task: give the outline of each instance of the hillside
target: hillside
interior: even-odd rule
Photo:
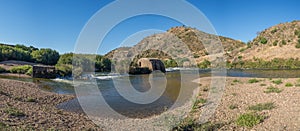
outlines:
[[[300,55],[299,50],[300,52],[300,21],[294,21],[292,22],[282,23],[271,27],[260,32],[257,37],[248,43],[246,47],[242,47],[239,52],[230,62],[230,67],[235,68],[251,68],[286,69],[295,69],[300,67],[300,60],[299,62]]]
[[[243,51],[239,53],[239,56],[243,56],[243,60],[254,60],[254,58],[258,59],[262,59],[267,61],[271,60],[275,58],[288,59],[292,58],[297,59],[295,58],[300,58],[300,21],[294,21],[292,22],[284,23],[273,26],[259,33],[259,35],[253,40],[248,44],[250,44],[248,48]]]
[[[229,38],[220,36],[218,37],[198,30],[194,28],[185,27],[181,26],[182,27],[174,27],[170,29],[165,33],[152,35],[145,38],[132,48],[125,47],[118,48],[104,55],[108,58],[112,58],[116,52],[126,52],[126,53],[130,52],[135,52],[140,49],[145,49],[145,48],[149,49],[142,52],[138,52],[133,61],[137,61],[135,60],[142,57],[153,57],[158,58],[165,61],[176,60],[181,62],[177,64],[183,64],[186,60],[191,58],[195,58],[196,63],[200,63],[208,59],[209,55],[208,50],[204,47],[203,43],[206,43],[208,45],[215,45],[213,43],[215,39],[220,40],[224,49],[223,55],[225,55],[226,59],[229,60],[233,59],[239,51],[239,48],[246,46],[243,42],[239,41]],[[208,47],[212,49],[216,49],[216,47]],[[210,57],[214,60],[217,58]],[[161,49],[163,51],[157,51]],[[119,57],[114,56],[118,59]]]

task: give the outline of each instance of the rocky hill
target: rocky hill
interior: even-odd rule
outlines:
[[[256,68],[279,69],[300,69],[300,60],[299,62],[300,55],[299,50],[300,52],[300,21],[294,21],[292,22],[282,23],[271,27],[260,32],[259,32],[257,37],[251,41],[247,43],[247,47],[241,47],[239,51],[231,61],[229,66],[233,68]]]
[[[242,49],[238,56],[242,56],[243,60],[248,60],[261,59],[267,61],[269,61],[275,58],[286,59],[295,58],[293,59],[300,58],[300,21],[292,21],[294,22],[283,23],[273,26],[259,33],[257,37],[249,43],[248,48]]]
[[[186,58],[189,56],[184,56],[187,52],[191,53],[196,63],[200,64],[204,62],[209,66],[211,64],[205,60],[215,60],[219,57],[213,57],[210,52],[219,49],[215,46],[219,39],[225,52],[215,51],[218,53],[225,56],[227,63],[227,67],[232,68],[272,68],[276,69],[289,68],[300,68],[300,21],[294,21],[292,22],[282,23],[271,27],[260,32],[256,38],[246,44],[240,41],[225,37],[212,35],[198,30],[194,28],[184,27],[185,26],[171,28],[165,33],[152,35],[145,38],[132,48],[125,48],[125,49],[137,51],[142,48],[149,47],[153,45],[161,47],[158,49],[150,50],[146,50],[142,52],[135,52],[138,53],[135,60],[142,57],[152,57],[159,58],[163,60],[170,60],[180,58]],[[124,51],[124,48],[120,48],[109,52],[106,56],[111,58],[114,53],[122,50]],[[187,47],[188,51],[183,51],[184,48],[183,43]],[[186,60],[178,60],[183,62]],[[163,52],[159,51],[160,48]],[[206,65],[201,67],[207,67]],[[176,51],[171,51],[171,49]]]
[[[224,52],[222,52],[226,57],[227,61],[233,59],[236,54],[239,53],[239,48],[247,46],[243,42],[229,38],[220,36],[217,36],[200,31],[194,28],[185,27],[181,26],[182,27],[174,27],[170,29],[165,33],[152,35],[145,38],[143,40],[133,47],[135,51],[136,50],[150,46],[153,46],[155,49],[154,45],[160,46],[161,51],[153,49],[146,50],[138,54],[135,59],[142,57],[152,57],[159,58],[163,60],[168,60],[180,58],[185,58],[184,56],[188,52],[194,57],[197,64],[209,58],[210,52],[205,48],[204,44],[211,45],[215,45],[212,43],[221,41],[222,47],[224,48]],[[104,55],[109,58],[112,58],[116,52],[124,52],[125,50],[129,50],[131,49],[122,47],[114,50]],[[184,50],[185,46],[188,50]],[[210,47],[213,51],[214,47]],[[178,61],[184,61],[183,59]],[[170,48],[173,46],[175,48]],[[208,47],[210,46],[205,46]]]

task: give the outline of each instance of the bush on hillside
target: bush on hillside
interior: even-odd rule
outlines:
[[[267,44],[268,40],[266,38],[262,37],[260,39],[260,43],[265,44]]]
[[[298,42],[295,47],[298,48],[300,48],[300,39],[298,39]]]
[[[205,59],[205,60],[197,65],[198,67],[199,68],[203,68],[201,69],[208,68],[211,66],[211,62]]]

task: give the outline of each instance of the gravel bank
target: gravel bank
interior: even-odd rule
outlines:
[[[12,80],[0,79],[0,130],[6,129],[7,130],[25,129],[32,130],[30,129],[45,130],[51,129],[64,130],[99,130],[99,128],[83,114],[69,112],[56,108],[57,103],[58,104],[74,98],[74,96],[70,95],[61,95],[41,90],[38,86],[32,83],[16,81]]]
[[[226,124],[218,130],[258,130],[256,131],[265,130],[300,130],[300,79],[298,78],[268,79],[270,78],[256,78],[257,82],[250,83],[249,80],[254,78],[243,78],[227,77],[226,88],[221,101],[218,106],[215,112],[213,117],[211,117],[209,121],[213,123],[221,123]],[[242,127],[237,125],[235,121],[241,114],[251,112],[255,112],[267,118],[262,122],[258,124],[253,127]],[[201,86],[200,97],[204,99],[207,97],[209,91],[208,91],[211,78],[207,77],[208,78],[201,78],[200,80]],[[260,104],[261,103],[274,103],[274,108],[270,110],[254,111],[249,109],[249,106]],[[282,92],[274,93],[266,93],[268,87],[273,87],[278,88]],[[197,112],[193,114],[197,118],[201,112],[201,107]],[[282,83],[276,84],[272,81],[277,81],[281,80]],[[293,85],[286,86],[288,82]]]

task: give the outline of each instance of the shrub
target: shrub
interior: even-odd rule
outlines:
[[[36,99],[30,97],[28,98],[27,98],[26,102],[37,102]]]
[[[27,73],[31,68],[32,71],[32,66],[28,65],[23,65],[25,66],[15,66],[10,69],[10,72],[13,73],[23,74]]]
[[[198,123],[194,120],[190,118],[185,118],[185,119],[181,121],[179,125],[178,125],[171,130],[176,131],[213,131],[217,130],[225,125],[224,123],[213,123],[209,122],[201,124]]]
[[[300,36],[300,31],[296,30],[295,31],[294,33],[297,37],[298,35],[298,39]]]
[[[277,40],[273,42],[273,46],[277,46],[278,42],[278,40]]]
[[[272,87],[268,87],[267,90],[264,91],[264,93],[278,93],[282,92],[282,89],[281,89],[274,87],[270,86]]]
[[[15,108],[9,108],[5,110],[5,113],[8,113],[10,116],[21,117],[25,116],[25,114],[17,109]]]
[[[208,68],[211,66],[211,62],[205,59],[205,60],[197,65],[198,67],[199,68],[203,68],[201,69]]]
[[[240,81],[236,79],[232,81],[234,82],[235,83],[241,82]]]
[[[197,99],[194,103],[193,107],[191,108],[195,109],[199,108],[199,104],[201,103],[202,104],[206,103],[208,101],[206,99],[200,98],[201,99]]]
[[[298,42],[295,47],[298,48],[300,48],[300,39],[298,39]]]
[[[275,108],[274,103],[262,103],[248,107],[249,110],[259,111],[266,110],[270,110],[274,108]]]
[[[240,49],[240,52],[242,52],[246,50],[247,49],[244,48]],[[251,48],[251,47],[250,46],[250,48]]]
[[[7,71],[3,68],[1,67],[0,67],[0,73],[3,73]]]
[[[240,115],[236,121],[236,124],[239,126],[248,127],[252,127],[262,122],[264,122],[262,121],[266,118],[265,117],[257,114],[251,113],[247,113]]]
[[[258,80],[254,78],[255,79],[252,79],[248,80],[248,83],[256,83],[260,81]]]
[[[33,72],[33,68],[31,68],[24,74],[31,76]]]
[[[267,85],[263,83],[261,84],[259,85],[261,86],[265,86]]]
[[[288,87],[292,87],[294,85],[291,83],[286,83],[285,86]]]
[[[198,54],[194,54],[194,58],[199,58],[200,56]]]
[[[281,79],[277,79],[279,80],[273,80],[272,82],[275,84],[279,85],[283,83]]]
[[[268,40],[266,38],[262,37],[260,39],[260,43],[265,44],[267,44]]]
[[[282,45],[286,45],[287,44],[285,40],[283,40],[281,41]]]
[[[230,109],[232,110],[237,108],[239,107],[235,104],[233,104],[229,106],[229,110]]]
[[[277,28],[276,28],[272,30],[271,33],[273,34],[277,32]]]

